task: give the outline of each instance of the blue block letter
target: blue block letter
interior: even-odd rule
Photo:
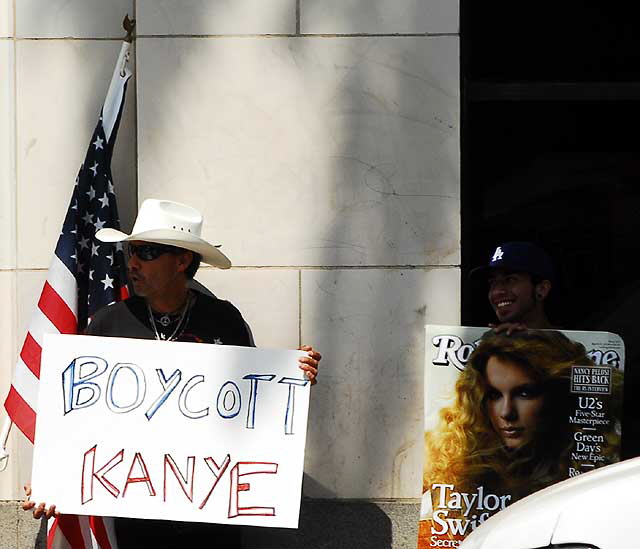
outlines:
[[[66,414],[75,409],[79,409],[88,407],[92,405],[100,398],[101,392],[99,385],[96,383],[88,381],[101,375],[107,370],[108,366],[107,362],[103,358],[88,356],[75,358],[66,369],[62,372],[62,381],[64,400],[64,413]]]

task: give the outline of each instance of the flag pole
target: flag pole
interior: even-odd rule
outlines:
[[[2,472],[6,469],[8,462],[9,454],[6,448],[7,443],[11,428],[13,423],[9,417],[6,417],[0,435],[0,472]]]

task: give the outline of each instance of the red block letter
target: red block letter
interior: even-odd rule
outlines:
[[[129,484],[134,483],[142,482],[146,483],[150,496],[155,496],[156,494],[154,489],[145,463],[140,453],[136,452],[133,459],[123,491],[123,497],[125,497]],[[144,476],[132,477],[132,471],[137,461],[141,474]]]
[[[207,495],[201,504],[200,503],[199,509],[203,509],[206,504],[212,493],[230,462],[230,456],[228,453],[221,466],[218,466],[216,462],[210,457],[204,458],[205,462],[214,475],[215,479],[211,488]]]
[[[239,507],[238,502],[239,497],[238,494],[241,491],[250,491],[250,483],[239,484],[239,477],[255,474],[273,474],[277,473],[278,464],[265,462],[238,462],[232,469],[230,474],[231,478],[230,490],[229,509],[228,518],[234,518],[238,516],[254,516],[258,515],[265,516],[275,516],[275,508],[271,507]]]
[[[113,497],[118,497],[120,492],[105,476],[110,470],[122,462],[124,450],[121,450],[102,467],[97,471],[95,471],[95,457],[97,445],[93,447],[84,454],[81,485],[81,504],[85,504],[93,499],[93,478],[97,479]]]
[[[195,457],[190,455],[187,459],[186,478],[182,474],[171,455],[169,454],[165,454],[164,461],[164,480],[163,501],[166,501],[167,495],[167,468],[169,467],[178,481],[180,486],[190,502],[193,502],[194,479]],[[187,484],[189,486],[187,492]]]

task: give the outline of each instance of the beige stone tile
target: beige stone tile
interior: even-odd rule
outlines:
[[[125,36],[125,32],[122,26],[122,21],[126,13],[133,18],[133,0],[46,0],[16,0],[16,36],[21,37],[63,37],[100,38],[107,37],[116,38]]]
[[[452,0],[301,0],[300,11],[300,24],[302,33],[321,34],[347,34],[352,33],[385,34],[399,33],[403,34],[424,33],[459,33],[459,1]]]
[[[299,344],[299,276],[296,270],[273,270],[269,269],[243,270],[234,269],[225,271],[205,267],[195,277],[218,297],[231,302],[240,310],[245,320],[251,328],[256,345],[262,347],[296,349]],[[232,250],[224,250],[232,257]]]
[[[459,263],[459,110],[458,39],[450,37],[318,38],[139,39],[138,44],[139,76],[138,80],[139,198],[162,197],[199,205],[208,221],[205,237],[215,239],[234,251],[235,264],[252,266],[381,265],[434,265]]]
[[[2,271],[0,275],[0,302],[4,305],[0,310],[0,396],[3,405],[11,383],[16,356],[16,308],[17,304],[16,293],[16,273],[12,271]],[[0,474],[0,499],[15,499],[21,497],[19,484],[20,474],[20,468],[18,462],[19,437],[25,438],[14,427],[8,441],[7,448],[10,455],[10,459],[7,469]],[[0,415],[0,429],[4,425],[6,414],[3,406]]]
[[[296,0],[235,0],[231,2],[213,2],[209,0],[138,0],[136,7],[139,25],[138,32],[142,35],[184,35],[194,34],[198,35],[221,34],[289,34],[296,32]]]
[[[10,0],[0,0],[0,38],[5,37],[9,37],[13,36],[13,2]]]
[[[15,362],[16,350],[16,310],[17,305],[16,292],[16,274],[12,271],[2,271],[0,274],[0,301],[3,305],[0,312],[0,394],[2,399],[7,393],[11,382],[13,363]]]
[[[18,265],[22,268],[48,268],[70,199],[76,175],[83,160],[99,115],[122,43],[113,41],[22,41],[17,44],[17,145],[18,217],[17,221]],[[118,196],[121,217],[125,225],[130,225],[135,203],[135,132],[134,128],[135,98],[130,90],[115,148],[112,170]],[[46,90],[55,90],[55,101],[47,94]]]
[[[0,232],[2,236],[0,240],[0,269],[9,269],[15,267],[15,241],[16,237],[15,220],[15,200],[16,190],[15,167],[15,129],[14,125],[15,113],[14,88],[14,46],[12,41],[0,40]]]
[[[302,338],[313,343],[323,354],[318,383],[312,390],[307,441],[305,490],[307,496],[350,498],[404,498],[419,497],[421,492],[424,342],[424,324],[429,323],[458,324],[460,308],[460,277],[458,268],[439,268],[427,270],[366,270],[302,271]]]

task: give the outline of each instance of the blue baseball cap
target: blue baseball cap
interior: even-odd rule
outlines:
[[[474,279],[485,277],[494,269],[502,269],[511,272],[524,272],[541,278],[544,280],[554,280],[554,268],[550,257],[543,249],[534,243],[521,241],[522,242],[509,242],[501,244],[496,247],[489,260],[489,264],[474,268],[469,274],[470,278]]]

